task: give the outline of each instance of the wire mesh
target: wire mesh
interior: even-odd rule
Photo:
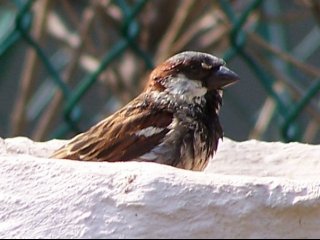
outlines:
[[[185,50],[204,51],[224,58],[230,67],[240,75],[242,80],[238,85],[225,91],[225,103],[221,115],[226,135],[237,140],[252,138],[267,140],[297,141],[315,143],[319,142],[320,113],[319,109],[320,73],[319,61],[320,55],[320,3],[316,1],[285,1],[269,0],[233,1],[223,0],[215,1],[199,0],[174,1],[162,0],[149,1],[143,0],[130,1],[120,0],[109,1],[105,0],[87,1],[18,0],[0,2],[0,58],[2,63],[0,80],[1,120],[0,135],[7,136],[27,135],[38,141],[53,138],[64,138],[84,130],[129,101],[141,90],[145,78],[154,65],[175,53]]]

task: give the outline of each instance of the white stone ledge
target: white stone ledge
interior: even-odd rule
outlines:
[[[226,139],[222,143],[216,156],[204,172],[193,172],[162,165],[149,163],[95,163],[47,159],[48,154],[64,142],[55,140],[44,143],[34,143],[26,137],[0,140],[0,238],[7,238],[226,238],[316,238],[320,236],[320,146],[293,143],[289,144],[277,143],[268,143],[256,141],[236,142]]]

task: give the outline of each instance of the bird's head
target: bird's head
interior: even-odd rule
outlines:
[[[185,96],[189,99],[204,96],[207,92],[220,90],[234,83],[239,80],[238,75],[226,67],[224,60],[209,54],[199,52],[188,51],[177,54],[165,61],[153,70],[147,83],[146,90],[165,92],[169,94]]]

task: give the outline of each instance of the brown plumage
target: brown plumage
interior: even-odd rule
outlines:
[[[223,60],[208,54],[196,52],[183,52],[172,57],[153,70],[143,92],[129,103],[112,115],[96,124],[87,131],[76,136],[65,145],[54,153],[51,157],[87,161],[145,161],[161,163],[185,169],[196,170],[203,170],[209,159],[217,149],[219,139],[224,135],[217,115],[222,102],[222,88],[233,83],[238,80],[238,76],[226,67]]]

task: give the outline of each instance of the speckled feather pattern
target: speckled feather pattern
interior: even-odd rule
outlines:
[[[56,151],[51,157],[87,161],[145,161],[161,163],[185,169],[202,171],[217,149],[219,140],[224,135],[219,120],[218,113],[222,103],[222,94],[221,87],[227,83],[219,84],[219,68],[225,65],[224,61],[208,54],[193,52],[184,52],[173,57],[161,64],[151,73],[145,89],[141,94],[117,112],[96,124],[87,131],[76,136],[64,146]],[[231,78],[236,78],[232,71]]]

